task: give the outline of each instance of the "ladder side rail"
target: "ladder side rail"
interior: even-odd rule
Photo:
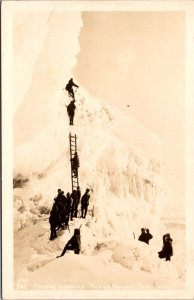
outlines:
[[[71,133],[69,133],[70,148],[70,158],[71,172],[71,177],[72,191],[73,193],[73,179],[72,164],[72,156],[71,141]]]

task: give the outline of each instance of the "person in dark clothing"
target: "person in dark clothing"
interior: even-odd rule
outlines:
[[[141,234],[138,239],[140,241],[147,243],[146,230],[145,228],[141,228]]]
[[[72,100],[68,106],[67,107],[67,111],[69,118],[70,122],[69,125],[74,125],[73,123],[76,106],[75,105],[75,100]]]
[[[149,229],[143,228],[141,228],[141,234],[138,239],[138,240],[146,243],[149,244],[149,240],[153,238],[154,237],[150,234]]]
[[[148,245],[149,244],[149,240],[153,238],[154,237],[150,234],[149,229],[145,229],[146,237],[145,241]]]
[[[86,189],[86,191],[84,195],[82,196],[81,201],[81,217],[84,218],[86,217],[87,213],[87,211],[89,203],[90,196],[89,193],[90,190],[88,189]]]
[[[159,253],[158,251],[159,257],[160,258],[166,258],[166,261],[170,261],[171,260],[171,256],[173,256],[173,252],[172,243],[173,240],[171,239],[170,234],[165,234],[163,237],[163,247],[161,251]]]
[[[81,242],[80,233],[80,229],[75,229],[74,231],[74,235],[72,237],[67,243],[64,248],[61,254],[62,255],[57,256],[57,258],[61,257],[62,256],[66,253],[67,250],[73,250],[75,254],[79,254],[81,249]]]
[[[57,237],[56,228],[58,226],[58,222],[57,217],[54,210],[51,210],[50,216],[49,219],[51,233],[50,236],[50,240],[52,240]]]
[[[54,199],[54,204],[55,206],[58,202],[61,196],[61,194],[62,190],[60,189],[58,189],[57,192],[58,193],[56,197]]]
[[[71,97],[75,100],[74,92],[73,87],[78,87],[76,88],[80,87],[74,83],[72,77],[67,84],[65,88],[68,92],[70,97]]]
[[[77,188],[76,196],[78,200],[78,205],[80,203],[81,193],[79,185]]]
[[[69,191],[66,196],[66,214],[68,222],[69,222],[69,218],[71,217],[72,207],[73,201],[71,197]]]
[[[73,217],[76,217],[77,218],[78,211],[78,207],[80,202],[81,195],[80,188],[78,185],[76,192],[75,190],[73,196],[74,200],[73,198],[74,203],[73,204],[73,208],[74,212],[73,213]]]
[[[71,219],[72,221],[73,219],[73,217],[77,217],[77,207],[78,207],[76,195],[77,191],[75,190],[74,189],[71,195],[72,201]]]
[[[64,225],[64,223],[66,227],[68,225],[67,221],[67,217],[66,202],[67,199],[66,198],[63,191],[61,191],[60,196],[57,203],[60,216],[61,222],[61,226],[59,226],[63,229],[65,229]]]
[[[52,209],[52,210],[55,215],[56,220],[57,218],[57,222],[58,226],[56,230],[61,229],[59,228],[65,229],[63,225],[66,221],[66,213],[65,208],[66,198],[63,191],[60,189],[58,189],[58,194],[54,199],[54,203]]]
[[[79,164],[79,158],[77,152],[75,152],[74,156],[71,160],[72,167],[72,171],[75,177],[78,177],[78,169],[80,165]]]

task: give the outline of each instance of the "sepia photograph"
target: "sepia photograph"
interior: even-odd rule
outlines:
[[[193,195],[194,148],[192,142],[194,129],[193,110],[194,1],[2,1],[2,217],[2,257],[3,299],[193,299],[194,293],[192,282],[194,259],[194,248],[192,227]]]

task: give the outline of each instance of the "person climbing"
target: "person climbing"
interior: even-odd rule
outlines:
[[[149,244],[149,240],[153,238],[154,237],[150,234],[149,229],[145,229],[146,236],[145,241],[148,245]]]
[[[166,261],[170,261],[171,260],[171,256],[173,256],[172,239],[170,236],[170,234],[165,234],[163,237],[163,245],[162,250],[158,252],[159,256],[159,258],[166,258]]]
[[[141,234],[138,239],[140,241],[147,243],[146,230],[145,228],[141,228]]]
[[[86,217],[89,203],[90,196],[89,193],[90,190],[87,188],[85,194],[82,196],[81,201],[81,217],[84,218]]]
[[[76,151],[73,158],[71,158],[72,171],[74,176],[77,177],[78,177],[78,167],[80,166],[79,163],[79,158],[77,153]]]
[[[75,101],[75,97],[73,87],[78,87],[76,88],[80,87],[74,83],[72,77],[67,84],[65,88],[68,92],[69,96],[73,98]]]
[[[75,100],[72,100],[68,106],[67,107],[67,111],[69,118],[70,122],[69,125],[74,125],[73,123],[76,106],[75,105]]]
[[[73,250],[75,254],[79,254],[81,250],[81,244],[80,229],[75,228],[77,229],[74,230],[74,234],[71,238],[67,243],[64,248],[61,254],[62,255],[57,256],[57,258],[61,257],[62,256],[66,253],[67,250]]]

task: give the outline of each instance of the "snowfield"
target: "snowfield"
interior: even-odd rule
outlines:
[[[162,235],[166,233],[166,228],[161,219],[164,204],[168,196],[168,190],[163,177],[163,167],[160,153],[161,143],[155,134],[146,128],[131,116],[92,97],[81,86],[76,93],[76,110],[74,126],[69,127],[66,109],[69,99],[64,91],[57,105],[48,102],[48,107],[53,110],[53,117],[43,128],[39,114],[34,126],[30,123],[31,131],[20,135],[28,135],[28,139],[16,144],[14,155],[14,177],[17,186],[19,178],[20,186],[14,188],[14,224],[15,240],[14,251],[15,273],[15,289],[52,289],[56,287],[64,289],[104,289],[109,288],[118,289],[122,287],[128,289],[159,289],[184,288],[184,250],[179,240],[174,240],[174,256],[171,263],[158,258],[157,253],[162,248]],[[70,223],[70,230],[60,231],[56,240],[49,241],[50,228],[48,221],[49,213],[58,188],[62,188],[66,193],[71,190],[70,174],[69,135],[70,131],[78,137],[77,144],[80,161],[79,176],[82,195],[88,186],[91,190],[91,197],[88,216],[86,220],[78,218]],[[73,233],[73,229],[82,224],[81,230],[82,250],[79,256],[68,252],[64,257],[57,259],[65,244]],[[154,237],[148,245],[137,240],[142,226],[149,228]],[[17,116],[19,119],[23,113],[21,106]],[[16,136],[16,140],[21,141],[22,137]],[[18,120],[15,124],[19,126]]]

